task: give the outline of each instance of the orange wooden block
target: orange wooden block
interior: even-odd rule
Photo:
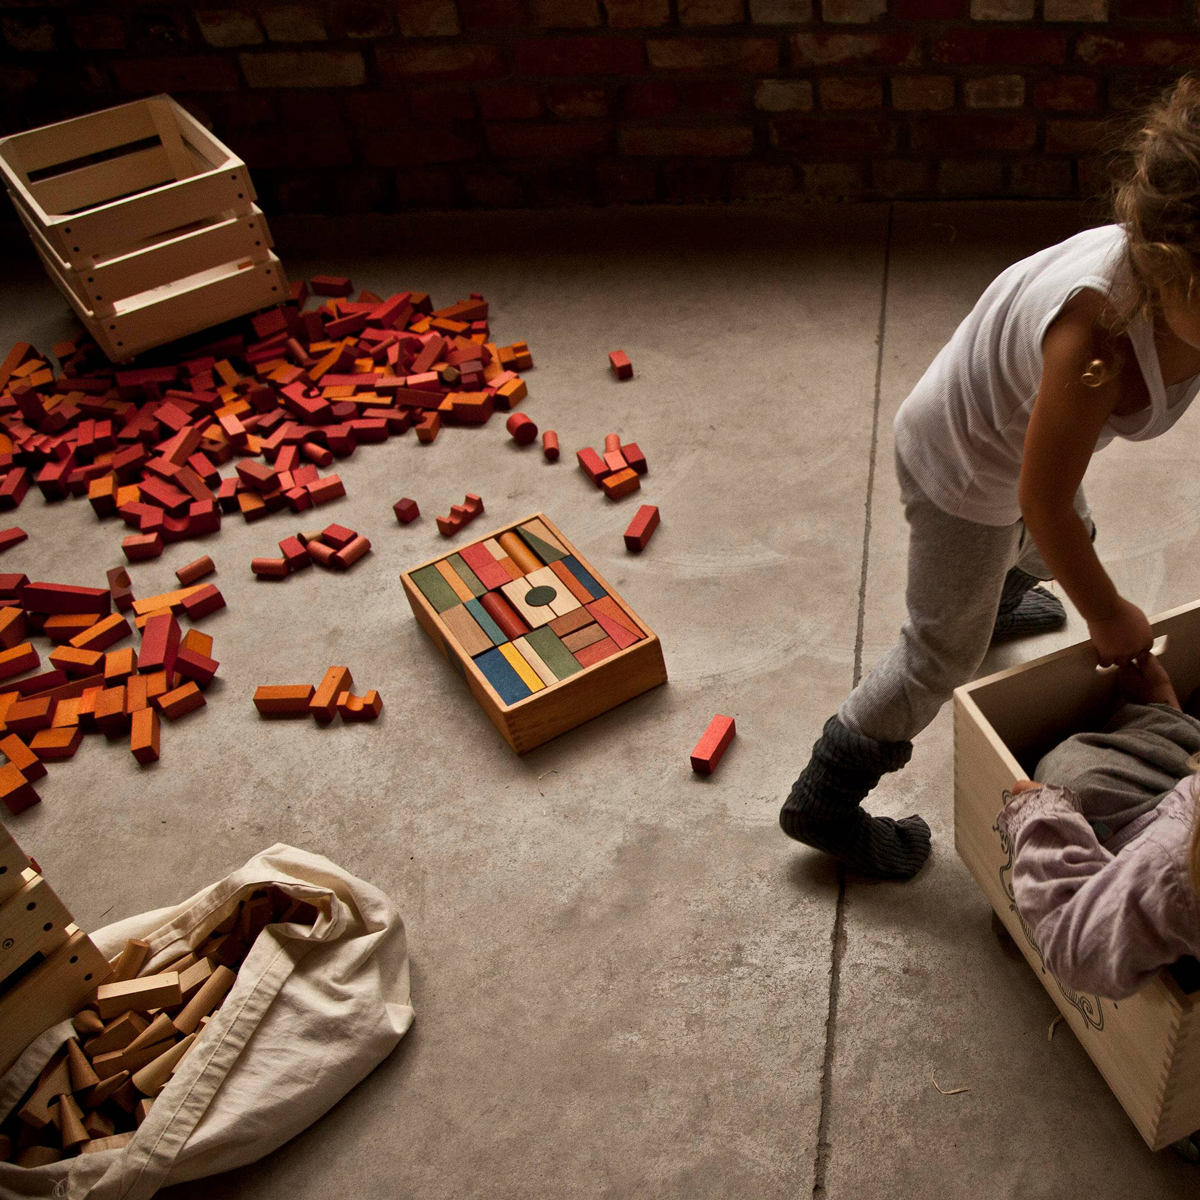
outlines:
[[[24,611],[18,607],[7,606],[0,609],[0,648],[10,649],[22,642],[26,635],[27,624]]]
[[[172,721],[197,709],[206,705],[206,700],[196,683],[190,681],[175,689],[155,696],[153,702],[165,718]]]
[[[42,763],[41,757],[32,745],[27,743],[16,734],[9,734],[0,741],[0,751],[30,782],[46,775],[46,769]],[[50,732],[43,730],[38,733]],[[35,741],[38,734],[34,733]]]
[[[48,657],[49,661],[54,667],[62,669],[70,676],[88,676],[102,671],[106,656],[98,651],[77,649],[68,645],[55,647]]]
[[[213,637],[193,628],[188,630],[181,640],[180,649],[210,658],[213,646]]]
[[[36,697],[26,700],[18,700],[9,706],[5,719],[7,728],[11,731],[25,735],[51,726],[55,701],[47,697]]]
[[[136,653],[134,647],[125,647],[119,650],[111,651],[104,656],[104,674],[106,686],[112,686],[119,683],[124,683],[136,670]]]
[[[317,688],[309,704],[309,712],[320,724],[332,721],[337,711],[338,698],[344,692],[348,692],[353,686],[352,674],[347,666],[330,666],[320,684]]]
[[[96,699],[94,714],[94,719],[97,727],[108,736],[114,736],[124,730],[128,723],[129,718],[125,708],[125,686],[120,685],[102,689]]]
[[[307,716],[314,691],[313,685],[265,685],[257,688],[253,698],[254,703],[260,714],[270,716]]]
[[[640,489],[640,477],[636,471],[628,467],[606,477],[601,482],[601,486],[607,496],[614,501]]]
[[[77,649],[103,651],[133,632],[124,614],[116,613],[104,618],[69,640],[69,645]]]
[[[382,700],[377,690],[371,690],[361,697],[354,695],[347,690],[338,695],[337,708],[343,720],[349,722],[374,720],[380,715],[382,708]]]
[[[29,782],[17,767],[10,762],[0,767],[0,799],[14,816],[40,802],[40,798]]]
[[[73,757],[81,744],[83,734],[81,729],[76,725],[42,730],[35,734],[29,748],[42,760],[59,761]]]
[[[130,715],[139,710],[149,706],[149,675],[132,674],[125,680],[126,688],[126,713]]]
[[[38,666],[40,662],[40,657],[38,653],[30,643],[26,642],[0,652],[0,678],[8,678],[22,673]]]
[[[137,711],[132,715],[130,733],[130,749],[136,760],[143,765],[158,760],[160,753],[159,747],[160,725],[159,715],[153,708],[145,708]]]
[[[79,725],[79,710],[82,697],[60,699],[55,707],[51,728],[67,728]]]
[[[43,626],[43,634],[57,644],[70,643],[73,638],[91,628],[99,619],[96,614],[59,614],[47,618]]]
[[[550,564],[551,569],[571,594],[584,605],[592,601],[591,593],[583,586],[572,572],[560,561],[556,561]]]

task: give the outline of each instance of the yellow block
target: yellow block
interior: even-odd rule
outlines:
[[[543,689],[545,685],[537,674],[516,649],[509,643],[500,645],[499,650],[516,672],[521,679],[530,689],[532,694]]]

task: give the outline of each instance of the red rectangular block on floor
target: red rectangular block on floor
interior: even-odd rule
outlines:
[[[137,665],[139,673],[165,671],[169,677],[174,668],[181,636],[180,626],[171,613],[151,617],[145,625]]]
[[[5,763],[0,769],[0,798],[13,816],[40,802],[40,797],[26,778],[13,763]]]
[[[580,467],[592,482],[599,488],[603,479],[608,473],[608,468],[603,459],[597,454],[595,450],[590,447],[577,451],[577,460]]]
[[[111,599],[109,590],[35,581],[26,584],[21,588],[20,603],[27,611],[52,614],[91,613],[106,615],[111,611]]]
[[[659,508],[651,505],[642,505],[624,534],[626,549],[637,552],[643,551],[660,523]]]
[[[18,527],[11,527],[11,528],[0,531],[0,552],[2,552],[10,547],[26,540],[28,536],[26,532]]]
[[[718,714],[712,720],[691,754],[691,764],[693,771],[707,775],[712,773],[719,763],[736,733],[735,722],[733,718]]]
[[[167,720],[174,720],[206,705],[206,699],[194,682],[189,681],[181,686],[154,698],[153,702]]]
[[[185,613],[191,620],[196,621],[224,607],[226,603],[222,594],[216,586],[209,584],[184,599],[181,603]]]

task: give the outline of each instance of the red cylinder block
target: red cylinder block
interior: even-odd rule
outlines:
[[[506,422],[506,430],[518,444],[525,445],[531,444],[536,438],[538,433],[538,427],[530,418],[520,413],[513,413]]]

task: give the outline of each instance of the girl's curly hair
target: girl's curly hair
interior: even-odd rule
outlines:
[[[1113,216],[1127,231],[1127,255],[1107,331],[1111,335],[1103,357],[1091,362],[1082,380],[1090,386],[1100,386],[1120,368],[1120,353],[1112,343],[1139,317],[1153,318],[1163,292],[1176,291],[1190,298],[1200,274],[1200,76],[1188,75],[1179,79],[1142,113],[1126,141],[1125,169],[1118,177],[1112,197]]]

